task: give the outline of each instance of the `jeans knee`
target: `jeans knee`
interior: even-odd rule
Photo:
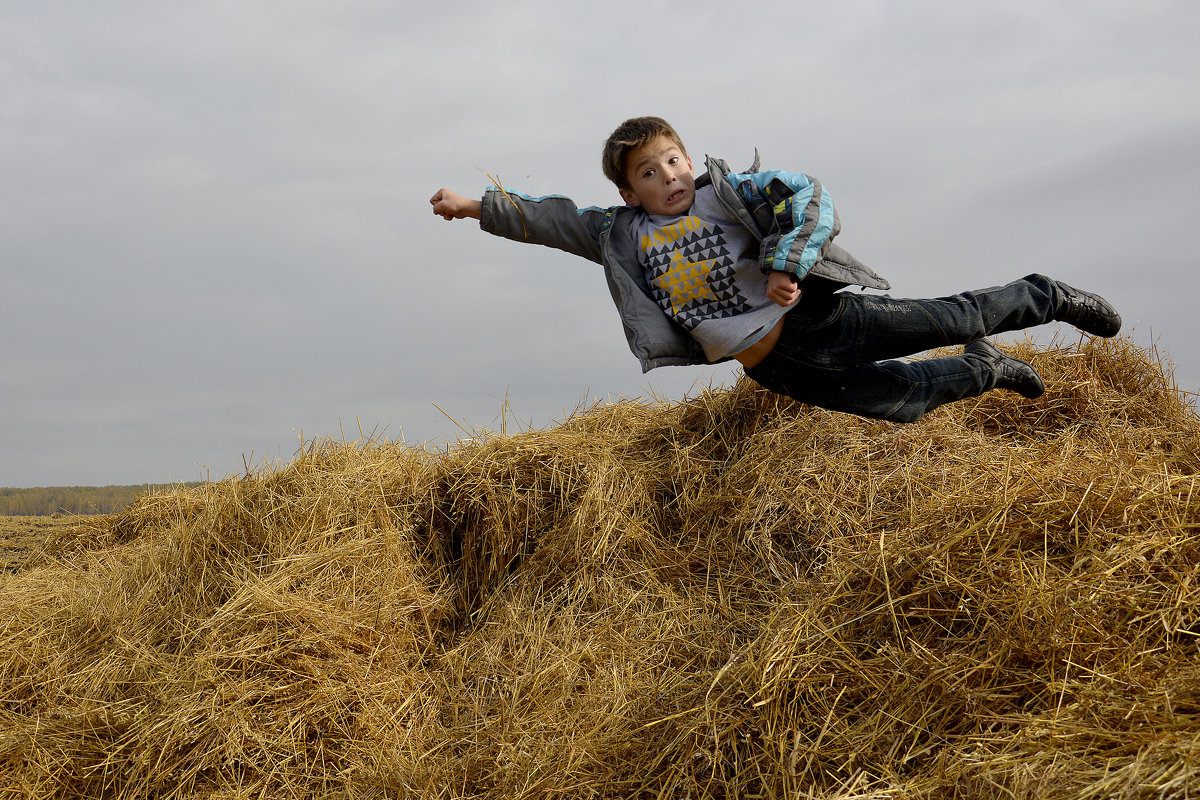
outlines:
[[[914,423],[918,421],[927,413],[927,409],[910,404],[906,404],[887,416],[882,417],[884,420],[897,423],[908,424]]]

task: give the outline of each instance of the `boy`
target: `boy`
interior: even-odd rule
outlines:
[[[660,366],[738,360],[749,377],[768,389],[823,408],[900,422],[912,422],[939,405],[1001,388],[1035,399],[1045,390],[1042,379],[1030,364],[1002,353],[983,337],[1061,319],[1094,336],[1114,337],[1121,328],[1121,317],[1105,299],[1038,274],[1005,285],[938,299],[895,299],[840,290],[852,285],[887,290],[890,284],[832,241],[841,225],[822,184],[806,175],[759,170],[757,158],[748,173],[733,173],[721,159],[706,159],[706,171],[696,179],[688,153],[676,131],[660,117],[627,119],[606,140],[603,157],[605,175],[616,184],[625,206],[579,209],[564,196],[533,198],[496,187],[474,201],[443,188],[431,198],[434,213],[448,219],[479,218],[482,230],[504,237],[558,248],[602,264],[631,348],[645,371]],[[937,347],[966,344],[962,355],[916,361],[893,360]]]

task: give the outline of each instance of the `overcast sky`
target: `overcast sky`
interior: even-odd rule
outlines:
[[[827,186],[844,222],[839,242],[890,280],[897,296],[937,296],[1043,272],[1104,294],[1122,310],[1129,334],[1174,359],[1181,388],[1200,390],[1195,232],[1200,181],[1200,5],[1190,0],[983,0],[848,0],[842,3],[493,2],[20,2],[0,3],[0,486],[95,485],[212,479],[292,458],[303,439],[373,435],[415,443],[453,440],[463,427],[499,429],[506,400],[510,427],[551,425],[582,404],[649,393],[681,398],[697,384],[732,382],[733,367],[659,369],[644,376],[628,350],[599,267],[571,256],[487,236],[471,221],[449,223],[431,214],[428,198],[441,186],[479,195],[492,178],[531,194],[562,193],[590,206],[620,201],[599,170],[599,147],[612,128],[629,116],[658,113],[673,122],[698,162],[708,153],[745,168],[759,147],[765,167],[808,172]]]

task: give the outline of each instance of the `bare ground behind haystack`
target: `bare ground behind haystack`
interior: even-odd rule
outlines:
[[[19,570],[28,558],[38,552],[51,534],[72,524],[73,517],[59,515],[55,516],[0,516],[0,572],[14,572]]]

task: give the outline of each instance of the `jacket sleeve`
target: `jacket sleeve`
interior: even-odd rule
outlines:
[[[730,173],[726,177],[750,209],[763,235],[760,254],[760,265],[765,273],[773,270],[786,271],[802,279],[820,258],[824,247],[840,231],[840,224],[831,198],[819,181],[804,174],[775,171],[763,171],[751,173]]]
[[[513,190],[489,188],[483,196],[480,224],[481,230],[509,239],[552,247],[601,264],[601,252],[599,237],[607,214],[606,210],[592,207],[580,209],[569,198],[555,195],[533,198]]]

